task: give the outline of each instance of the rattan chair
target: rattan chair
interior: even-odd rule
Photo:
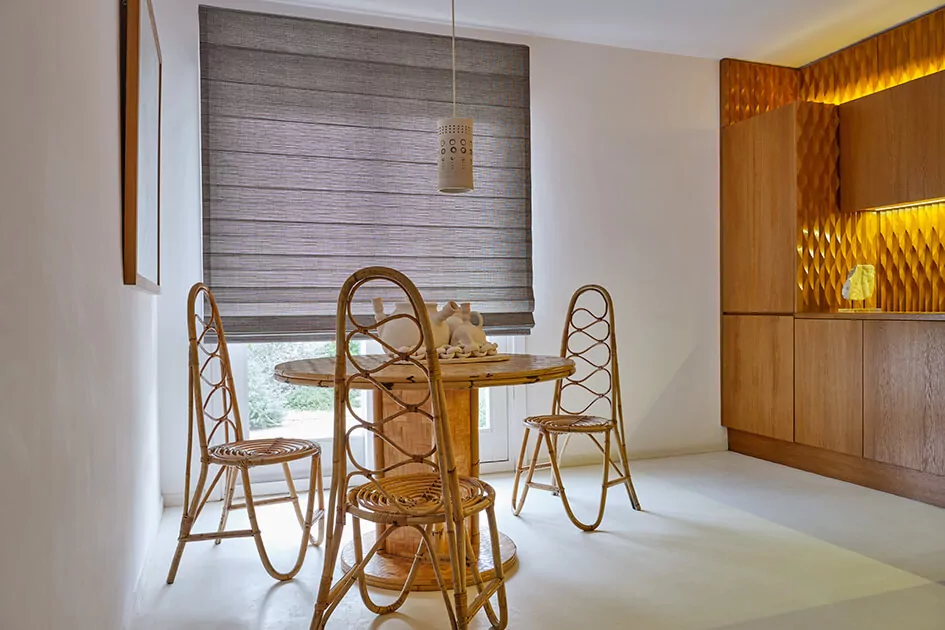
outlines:
[[[506,628],[508,613],[495,513],[495,491],[480,479],[459,476],[456,470],[444,394],[430,323],[420,294],[408,278],[395,270],[377,267],[358,270],[343,284],[338,301],[334,440],[331,489],[324,566],[311,628],[321,630],[351,587],[357,582],[365,606],[378,615],[393,613],[405,602],[423,559],[437,559],[435,536],[446,544],[453,583],[452,603],[448,594],[449,586],[437,561],[431,562],[453,629],[465,629],[478,612],[484,609],[494,630]],[[365,569],[392,533],[408,528],[417,531],[418,548],[399,593],[390,604],[375,604],[367,589]],[[412,304],[416,314],[394,314],[377,323],[353,314],[352,305],[356,300],[367,305],[377,292],[394,293]],[[465,520],[487,514],[494,557],[494,577],[486,583],[479,574],[477,549],[472,547]],[[408,320],[419,328],[421,342],[405,353],[382,342],[377,329],[397,319]],[[417,373],[411,397],[380,384],[374,374],[395,363],[410,363]],[[401,440],[396,430],[385,431],[385,424],[405,416],[432,425],[433,442],[419,447]],[[350,353],[350,341],[365,338],[379,343],[390,355],[386,361],[369,363]],[[354,562],[349,571],[335,580],[345,523],[349,517],[354,533]],[[361,388],[368,384],[375,398],[373,418],[351,407],[349,395],[356,380]],[[351,446],[352,436],[364,436],[376,448],[400,455],[364,461]],[[375,523],[378,533],[365,554],[362,542],[361,521]],[[467,567],[479,592],[471,603],[467,598]],[[426,360],[411,357],[421,346],[426,352]],[[498,615],[490,599],[497,598]],[[396,410],[386,416],[385,406]]]
[[[624,484],[634,510],[641,509],[632,481],[626,449],[625,431],[622,412],[613,301],[607,290],[597,285],[585,285],[578,289],[571,298],[562,339],[561,356],[575,360],[576,373],[556,384],[551,414],[526,418],[523,441],[516,467],[512,495],[513,513],[519,516],[530,488],[553,492],[560,497],[569,518],[577,527],[585,531],[593,531],[601,524],[609,488]],[[585,523],[576,517],[568,500],[558,463],[568,440],[575,435],[586,435],[603,454],[603,475],[598,512],[594,522]],[[551,484],[540,483],[532,480],[536,471],[549,469],[551,473]],[[527,465],[526,458],[531,430],[537,432],[537,439]],[[538,462],[543,443],[548,453],[548,461]],[[520,481],[524,473],[526,478],[519,498]],[[564,444],[559,448],[558,441],[564,435]],[[612,442],[616,442],[616,458],[613,453]],[[610,479],[611,468],[618,477]]]
[[[183,510],[177,547],[167,578],[168,585],[174,582],[184,548],[190,542],[214,540],[217,545],[225,538],[253,537],[261,560],[268,574],[279,581],[292,579],[302,566],[309,543],[320,545],[324,532],[324,512],[320,445],[309,440],[273,438],[244,440],[243,432],[228,350],[221,319],[214,297],[206,285],[199,283],[193,286],[188,297],[189,363],[189,422]],[[288,572],[276,571],[269,559],[257,520],[256,507],[291,502],[303,532],[296,562]],[[282,465],[288,491],[287,495],[255,500],[251,488],[249,470],[264,465]],[[216,532],[192,533],[194,525],[221,478],[224,484],[222,515]],[[308,500],[304,518],[289,467],[291,461],[311,458]],[[230,511],[246,508],[251,529],[225,530]],[[191,493],[192,455],[195,433],[200,451],[199,475]],[[242,484],[245,497],[243,503],[233,503],[238,478]],[[318,537],[310,536],[314,521],[318,523]],[[212,467],[219,467],[209,485],[207,481]],[[317,500],[318,510],[313,509]]]

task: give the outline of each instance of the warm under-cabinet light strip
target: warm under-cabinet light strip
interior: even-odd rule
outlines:
[[[941,204],[945,203],[945,197],[941,197],[932,199],[920,201],[915,201],[904,203],[868,208],[854,211],[856,212],[882,212],[907,209],[920,208],[927,206]]]

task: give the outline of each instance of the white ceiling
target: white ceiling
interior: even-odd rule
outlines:
[[[868,36],[939,6],[943,0],[456,0],[458,25],[645,50],[719,59],[729,57],[795,66],[800,66]],[[449,0],[290,0],[296,4],[432,22],[449,22]]]

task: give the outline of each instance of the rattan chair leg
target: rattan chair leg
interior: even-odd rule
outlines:
[[[362,600],[366,607],[377,615],[386,615],[397,611],[407,599],[424,555],[425,545],[421,538],[412,565],[396,599],[387,605],[379,605],[371,599],[367,586],[366,577],[362,570],[358,575],[358,585]],[[363,558],[360,519],[352,516],[353,538],[353,543],[356,565],[362,564]]]
[[[471,539],[468,534],[465,539],[467,562],[467,567],[473,578],[473,583],[477,590],[477,599],[479,599],[488,588],[484,581],[478,568],[478,555],[473,547]],[[485,610],[490,622],[494,627],[498,622],[496,615],[489,599],[484,599],[481,607]],[[473,618],[478,611],[478,607],[471,607],[468,614],[469,618]]]
[[[169,585],[174,583],[179,566],[186,543],[187,542],[185,538],[189,535],[192,525],[187,525],[186,530],[182,524],[182,528],[179,541],[175,551],[166,581]]]
[[[289,497],[300,527],[304,527],[304,519],[298,498],[298,494],[293,480],[289,463],[285,462],[282,465],[284,478],[285,480]]]
[[[282,581],[286,581],[292,579],[302,567],[308,546],[312,522],[313,502],[310,497],[305,523],[302,528],[302,536],[299,551],[294,566],[288,571],[283,573],[276,570],[272,564],[266,549],[258,523],[248,467],[241,467],[241,471],[246,507],[257,550],[264,567],[272,578]],[[310,485],[316,485],[314,465],[310,477]]]
[[[524,462],[527,451],[528,441],[530,434],[530,428],[525,427],[521,446],[515,467],[515,474],[512,491],[511,502],[513,513],[517,514],[516,510],[518,493],[521,476],[525,471]]]
[[[359,576],[376,553],[382,547],[393,528],[388,528],[377,537],[371,548],[360,562],[356,562],[335,584],[331,583],[341,546],[341,529],[337,526],[329,530],[325,562],[323,566],[323,573],[312,621],[310,625],[310,630],[324,630],[325,625],[332,614],[351,587],[356,583]]]
[[[502,562],[499,533],[494,505],[491,505],[486,511],[493,555],[494,578],[499,584],[496,594],[499,611],[498,621],[497,625],[490,617],[494,630],[504,630],[508,624],[508,605],[506,591],[504,571]]]
[[[452,630],[458,630],[460,627],[458,623],[457,616],[454,606],[449,597],[449,589],[443,575],[439,562],[432,562],[433,571],[447,611],[450,621],[450,626]],[[420,533],[426,547],[427,551],[431,558],[436,558],[436,548],[430,534],[430,527],[416,528]],[[454,580],[457,574],[453,572]]]
[[[614,433],[618,452],[619,460],[614,460],[610,455],[593,435],[589,436],[604,456],[609,458],[611,466],[621,480],[627,490],[631,503],[632,508],[637,511],[642,511],[632,480],[626,448],[619,430],[615,430]]]
[[[326,520],[328,515],[325,509],[324,499],[323,474],[321,457],[320,455],[313,458],[313,465],[316,470],[316,476],[315,497],[317,504],[317,509],[320,516],[317,520],[317,534],[314,539],[313,543],[316,547],[320,545],[324,542]],[[312,492],[310,486],[310,493]]]
[[[610,459],[606,452],[609,452],[611,430],[607,430],[605,437],[605,455],[603,459],[603,478],[598,513],[595,521],[590,524],[585,523],[576,517],[569,503],[560,471],[556,450],[551,440],[546,440],[549,451],[549,456],[552,466],[554,482],[558,488],[560,497],[569,518],[575,526],[584,531],[595,531],[602,521],[605,509],[607,494],[607,484],[609,479]]]
[[[464,542],[465,534],[465,517],[455,510],[447,511],[443,534],[448,546],[452,576],[454,608],[456,625],[457,630],[467,630],[469,621],[468,608],[468,596],[466,584],[466,546]]]
[[[513,515],[518,516],[523,508],[525,503],[529,488],[529,484],[532,482],[540,451],[542,440],[548,438],[543,431],[538,431],[538,436],[535,444],[533,453],[531,458],[521,496],[517,505],[513,505]],[[528,435],[527,428],[525,437],[527,441]],[[525,445],[523,442],[523,452]]]
[[[305,522],[299,500],[299,497],[291,474],[291,470],[287,462],[282,464],[289,495],[300,527],[305,528]],[[319,482],[317,486],[315,485],[310,486],[308,493],[308,504],[312,504],[315,493],[320,493],[321,478],[320,461],[319,455],[312,458],[312,467],[317,468],[316,477]],[[319,525],[319,535],[317,539],[310,535],[310,543],[314,546],[320,545],[323,528],[323,498],[319,498],[319,510],[317,518]]]
[[[174,554],[167,578],[167,584],[173,584],[175,579],[186,543],[195,522],[205,502],[200,501],[208,474],[208,464],[202,461],[199,475],[194,494],[190,498],[189,505],[185,505],[182,511],[182,516],[178,544]],[[189,490],[189,461],[186,482]]]
[[[220,521],[218,528],[218,533],[224,532],[233,501],[237,476],[238,476],[235,467],[226,467],[224,495]],[[221,544],[223,538],[217,538],[214,542],[215,546]]]
[[[322,630],[329,616],[329,606],[331,605],[333,588],[332,581],[341,547],[342,537],[345,524],[345,512],[343,508],[334,509],[334,503],[330,502],[330,510],[334,511],[335,522],[330,524],[327,528],[325,553],[315,608],[309,630]],[[374,544],[376,545],[384,538],[383,533]],[[332,468],[337,471],[337,465]],[[345,575],[350,575],[350,571]]]
[[[628,456],[625,443],[618,430],[616,434],[617,445],[623,468],[623,473],[626,479],[625,486],[627,490],[633,509],[637,511],[643,511],[636,493],[632,480]]]
[[[501,552],[496,551],[498,543],[498,535],[492,533],[492,525],[490,525],[490,539],[493,545],[493,559],[494,565],[497,569],[493,578],[488,585],[484,583],[478,568],[478,553],[473,547],[471,538],[466,536],[467,557],[471,559],[467,563],[478,591],[476,602],[482,599],[481,606],[475,603],[467,613],[470,620],[475,617],[480,607],[485,610],[493,630],[502,630],[507,625],[507,607],[505,601],[504,578],[502,568]],[[498,595],[500,614],[497,616],[491,602],[492,590]],[[490,522],[494,521],[494,506],[487,509],[492,511]]]

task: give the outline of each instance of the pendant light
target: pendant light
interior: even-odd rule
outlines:
[[[473,190],[473,165],[472,161],[473,145],[473,119],[456,117],[456,46],[455,23],[455,0],[452,1],[452,117],[439,119],[437,124],[438,140],[438,190],[442,193],[465,193]]]

